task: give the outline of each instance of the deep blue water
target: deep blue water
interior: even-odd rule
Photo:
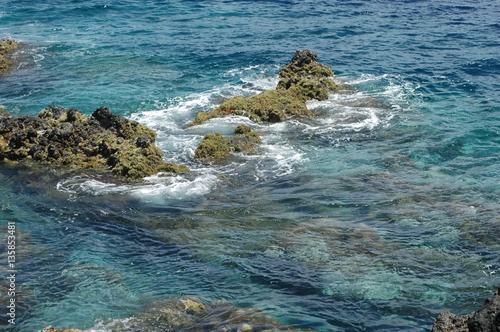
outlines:
[[[0,78],[0,105],[13,114],[35,114],[49,104],[78,108],[88,114],[102,105],[155,129],[166,160],[186,164],[194,171],[186,175],[149,177],[143,184],[124,185],[94,174],[0,165],[0,218],[2,222],[2,275],[6,275],[7,222],[16,222],[18,241],[17,259],[18,319],[14,331],[35,331],[48,325],[86,329],[112,319],[124,319],[156,300],[190,295],[207,301],[226,299],[240,306],[260,308],[283,323],[325,331],[428,331],[436,315],[445,309],[461,315],[476,310],[500,285],[500,157],[500,4],[497,0],[469,1],[420,0],[392,1],[191,1],[3,0],[0,4],[0,38],[16,38],[22,46],[14,55],[14,70]],[[359,91],[351,95],[331,95],[328,101],[308,103],[319,115],[314,119],[294,119],[281,124],[259,125],[240,118],[217,119],[198,127],[185,128],[199,110],[209,110],[235,94],[251,95],[276,86],[278,69],[289,61],[296,49],[313,49],[321,62],[333,67],[336,80],[352,85]],[[207,131],[229,134],[237,123],[247,123],[263,134],[263,145],[256,155],[240,156],[223,165],[201,165],[194,160],[194,149]],[[4,312],[0,321],[7,328]]]

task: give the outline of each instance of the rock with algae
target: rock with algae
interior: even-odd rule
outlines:
[[[48,106],[36,116],[23,115],[16,117],[0,117],[0,161],[5,160],[15,161],[30,160],[53,166],[66,166],[74,168],[109,170],[114,174],[133,179],[139,179],[161,172],[172,172],[176,173],[190,171],[185,165],[177,165],[164,162],[161,149],[154,145],[156,133],[152,130],[136,122],[111,113],[109,109],[104,106],[96,110],[91,117],[87,117],[77,109],[54,106]]]
[[[145,308],[139,315],[120,320],[112,320],[101,323],[89,330],[107,330],[119,332],[140,331],[148,332],[165,331],[180,331],[202,332],[206,331],[223,332],[248,332],[265,331],[269,332],[286,331],[304,331],[280,324],[273,318],[255,310],[239,308],[226,301],[216,301],[206,304],[195,298],[185,297],[178,299],[170,299],[156,302]],[[51,325],[37,332],[79,332],[85,330],[59,329]]]
[[[328,97],[328,92],[338,90],[339,86],[330,78],[333,74],[331,68],[317,61],[317,55],[308,50],[298,50],[290,62],[281,69],[279,74],[280,80],[276,89],[265,91],[251,97],[236,96],[224,102],[215,110],[198,113],[195,119],[190,125],[199,125],[210,119],[230,115],[236,115],[245,116],[256,122],[280,122],[293,115],[315,115],[312,111],[308,110],[305,101],[315,99],[325,101]]]
[[[219,132],[206,134],[195,151],[195,157],[202,161],[215,161],[224,159],[230,156],[233,152],[248,153],[254,152],[257,148],[259,143],[261,142],[260,135],[254,131],[247,125],[238,125],[235,130],[235,135],[233,139],[224,138]]]
[[[11,39],[3,39],[5,40],[0,40],[0,75],[6,72],[9,68],[11,64],[11,61],[5,56],[11,53],[18,48],[18,44],[15,40]]]
[[[328,99],[328,91],[338,91],[340,88],[330,77],[334,76],[331,67],[325,65],[317,62],[317,55],[308,50],[298,50],[293,57],[291,61],[280,70],[279,74],[280,80],[278,84],[277,90],[290,90],[302,100],[324,100]]]
[[[494,295],[493,298],[488,298],[480,309],[468,315],[460,316],[455,315],[452,313],[447,311],[440,314],[436,319],[432,328],[431,332],[500,332],[500,287]]]

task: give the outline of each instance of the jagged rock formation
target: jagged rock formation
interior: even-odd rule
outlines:
[[[52,166],[62,166],[87,169],[109,170],[114,174],[133,179],[140,179],[159,172],[172,172],[176,173],[190,171],[186,166],[167,163],[162,160],[162,150],[154,145],[156,133],[152,130],[136,122],[114,114],[105,106],[97,109],[89,118],[77,109],[54,106],[49,106],[43,110],[36,116],[25,115],[16,117],[0,116],[0,160],[21,161],[34,161]]]
[[[269,90],[250,97],[237,96],[226,101],[217,108],[211,111],[198,113],[191,126],[198,125],[212,118],[234,115],[246,116],[256,122],[280,122],[293,115],[304,115],[313,116],[313,112],[308,110],[305,101],[315,99],[325,101],[328,97],[328,91],[338,91],[339,87],[330,77],[334,75],[330,67],[317,62],[317,55],[308,50],[298,50],[290,62],[281,69],[279,74],[280,80],[275,90]]]
[[[431,332],[500,332],[500,287],[492,298],[487,299],[482,307],[469,315],[459,316],[447,311],[440,314],[436,319],[432,328]]]
[[[7,58],[4,56],[11,53],[18,48],[18,44],[15,40],[11,39],[7,39],[3,40],[0,40],[0,75],[5,73],[9,68],[11,64],[11,61]]]

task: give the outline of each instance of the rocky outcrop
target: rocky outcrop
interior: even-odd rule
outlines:
[[[11,64],[11,61],[5,56],[11,53],[18,48],[18,44],[15,40],[11,39],[6,39],[4,40],[0,40],[0,75],[5,73],[9,68]]]
[[[34,161],[52,166],[63,166],[75,168],[109,170],[114,174],[133,179],[140,179],[159,172],[172,172],[176,173],[190,171],[186,166],[167,163],[162,160],[162,151],[155,144],[156,132],[136,122],[114,114],[105,106],[98,109],[89,118],[77,109],[54,106],[49,106],[43,110],[36,116],[0,117],[0,160],[21,161]]]
[[[273,318],[251,309],[239,308],[226,301],[216,301],[206,304],[195,298],[184,297],[180,299],[172,299],[156,302],[145,308],[141,314],[122,320],[113,320],[99,324],[99,329],[119,332],[132,331],[154,332],[159,331],[196,331],[201,332],[205,331],[222,332],[255,332],[259,331],[264,332],[292,331],[303,332],[313,330],[301,330],[281,325]],[[59,329],[51,325],[37,332],[78,332],[83,330],[66,329]]]
[[[317,55],[308,50],[298,50],[295,54],[290,62],[281,69],[279,73],[280,80],[277,87],[278,91],[283,90],[287,90],[298,96],[302,100],[324,100],[328,99],[328,91],[338,91],[340,88],[330,77],[334,76],[331,67],[325,65],[317,62]]]
[[[317,55],[308,50],[298,50],[290,62],[281,69],[279,74],[280,80],[275,90],[269,90],[250,97],[237,96],[226,101],[217,108],[211,111],[198,113],[195,119],[190,125],[199,125],[212,118],[234,115],[245,116],[256,122],[280,122],[294,115],[315,115],[306,106],[306,101],[314,99],[319,100],[327,100],[329,91],[337,91],[340,87],[330,78],[333,74],[331,68],[317,61]]]
[[[440,314],[434,323],[431,332],[500,332],[500,287],[492,298],[487,299],[482,307],[478,310],[470,314],[471,315],[459,316],[455,315],[447,311]]]
[[[327,100],[329,91],[336,91],[341,88],[331,79],[333,73],[331,68],[317,61],[317,55],[308,50],[297,50],[291,61],[282,68],[279,73],[280,80],[275,90],[269,90],[249,97],[237,96],[223,102],[220,106],[213,110],[198,113],[189,126],[200,125],[210,119],[234,115],[245,116],[255,122],[267,122],[272,123],[281,122],[294,115],[314,116],[314,112],[307,109],[306,101],[314,99],[319,100]],[[248,126],[239,126],[235,131],[236,136],[232,139],[225,138],[219,133],[208,133],[203,139],[195,152],[195,157],[202,161],[214,161],[227,158],[234,152],[253,153],[261,141],[259,135],[251,130]]]
[[[195,157],[202,161],[215,161],[224,159],[230,156],[234,152],[247,153],[251,153],[255,151],[261,141],[260,135],[252,130],[248,125],[238,125],[235,130],[235,136],[231,139],[225,138],[219,133],[210,133],[204,136],[203,140],[200,143],[195,152]]]

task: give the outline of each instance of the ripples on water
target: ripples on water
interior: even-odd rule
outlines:
[[[88,114],[103,104],[156,130],[167,161],[187,163],[194,172],[184,175],[150,177],[140,184],[124,184],[101,175],[8,166],[0,168],[1,216],[4,221],[16,221],[18,232],[20,331],[32,331],[48,325],[83,328],[134,315],[154,301],[186,295],[209,301],[221,299],[264,310],[286,324],[328,331],[422,331],[429,328],[438,312],[447,309],[466,314],[479,306],[498,285],[499,184],[498,59],[498,5],[495,1],[453,3],[424,1],[332,2],[288,1],[145,2],[54,1],[35,4],[24,1],[8,1],[0,11],[0,34],[24,41],[13,73],[1,78],[0,103],[13,114],[36,113],[48,104],[77,107]],[[259,125],[242,118],[215,119],[199,127],[185,128],[199,110],[209,110],[235,94],[249,95],[276,87],[278,70],[298,48],[310,48],[339,75],[335,78],[356,88],[356,92],[331,95],[328,101],[307,104],[319,114],[315,119],[296,118],[281,124]],[[195,147],[207,131],[231,132],[237,123],[247,123],[263,134],[263,143],[256,156],[237,156],[223,165],[202,165],[193,160]]]

